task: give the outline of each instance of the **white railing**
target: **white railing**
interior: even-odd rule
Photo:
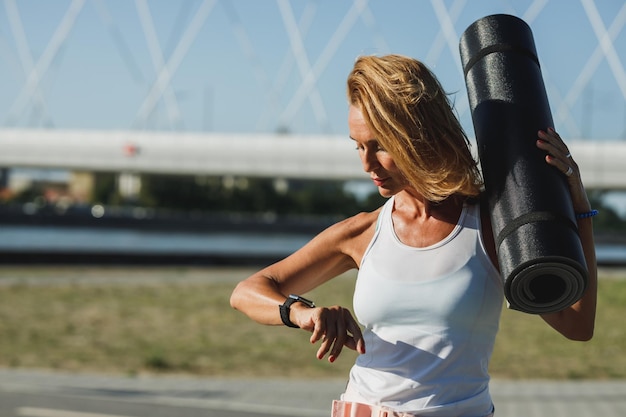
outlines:
[[[19,167],[58,168],[76,171],[106,171],[113,172],[248,176],[267,177],[336,179],[366,179],[367,175],[363,172],[353,143],[347,136],[231,134],[129,131],[99,131],[24,129],[8,130],[0,130],[0,167]],[[568,140],[569,147],[580,167],[587,188],[626,189],[626,141],[594,141]]]

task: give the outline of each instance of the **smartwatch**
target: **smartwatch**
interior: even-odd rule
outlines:
[[[279,307],[281,319],[284,324],[289,327],[295,328],[299,328],[299,326],[293,323],[290,319],[290,308],[292,304],[296,302],[300,302],[311,308],[315,307],[314,302],[303,297],[296,295],[290,294],[286,301],[281,305]]]

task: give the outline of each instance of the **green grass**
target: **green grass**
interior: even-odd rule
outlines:
[[[551,328],[539,317],[513,311],[504,311],[491,364],[491,371],[494,376],[509,378],[602,379],[609,378],[626,378],[626,327],[623,320],[626,315],[626,279],[612,279],[606,278],[599,281],[597,314],[594,338],[588,342],[575,342],[567,340]]]
[[[229,307],[228,300],[237,279],[243,279],[249,271],[178,268],[143,269],[121,268],[4,268],[0,269],[0,366],[107,372],[130,374],[149,372],[220,376],[345,378],[355,357],[354,351],[347,351],[333,364],[315,359],[317,347],[308,342],[309,334],[293,328],[260,326]],[[597,327],[594,340],[584,343],[568,341],[552,330],[539,317],[511,311],[504,311],[491,367],[492,376],[499,378],[520,378],[593,379],[626,378],[626,329],[621,321],[626,314],[626,279],[606,279],[600,281]],[[319,304],[350,304],[355,274],[349,273],[309,294]]]

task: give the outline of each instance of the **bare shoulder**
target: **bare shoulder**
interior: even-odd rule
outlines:
[[[365,250],[374,233],[375,227],[380,209],[369,212],[362,212],[333,224],[316,236],[308,245],[319,251],[325,252],[330,251],[339,254],[347,255],[358,263],[362,254]]]
[[[374,229],[377,221],[380,210],[380,208],[371,212],[362,212],[350,217],[335,224],[329,228],[329,230],[346,239],[350,240],[361,236],[369,231]]]
[[[359,265],[363,254],[374,235],[376,224],[381,208],[371,212],[362,212],[337,223],[329,228],[327,232],[331,234],[334,241],[339,243],[340,250],[346,255],[353,259],[356,265]]]
[[[331,225],[298,250],[282,260],[265,268],[261,274],[265,276],[271,276],[273,281],[281,287],[284,293],[305,293],[346,271],[359,267],[363,255],[373,236],[379,210],[368,213],[361,213]]]

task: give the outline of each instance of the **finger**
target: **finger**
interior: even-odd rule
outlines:
[[[330,352],[329,360],[332,364],[340,354],[344,346],[348,341],[349,338],[347,334],[346,326],[344,320],[345,313],[340,315],[342,316],[340,320],[336,321],[336,337],[333,344],[332,348]]]
[[[363,354],[365,353],[365,342],[359,325],[348,310],[346,310],[347,316],[348,326],[348,330],[351,336],[347,342],[349,345],[346,344],[349,348]]]
[[[322,339],[326,331],[325,326],[325,322],[321,318],[321,312],[316,312],[311,318],[313,325],[312,333],[310,339],[310,343],[315,343],[321,339]]]
[[[562,159],[556,158],[551,155],[546,155],[546,162],[551,165],[557,168],[561,173],[567,177],[571,177],[575,173],[577,169],[576,164],[572,163],[568,163],[566,159],[565,163]]]
[[[325,314],[324,323],[325,331],[322,338],[322,342],[319,349],[318,348],[317,357],[319,359],[323,359],[330,350],[336,338],[336,328],[333,322],[333,320],[329,320],[328,314]]]
[[[570,151],[557,133],[550,127],[547,132],[541,131],[538,132],[539,139],[537,142],[537,146],[541,149],[547,152],[546,161],[560,170],[567,176],[571,176],[576,168],[576,165],[572,158]]]
[[[336,339],[325,336],[322,338],[322,342],[317,352],[316,357],[321,360],[322,359],[326,356],[331,349],[333,345],[333,341]]]
[[[536,145],[541,149],[545,150],[549,154],[555,157],[563,159],[564,161],[572,157],[566,145],[558,134],[551,127],[546,131],[539,131],[538,134],[539,140]]]
[[[348,348],[352,350],[359,351],[358,339],[355,338],[352,334],[348,333],[347,332],[347,336],[343,344],[343,346]]]
[[[328,345],[327,344],[328,340],[324,335],[321,340],[322,342],[316,353],[316,358],[322,360],[325,355],[328,349]]]
[[[366,353],[365,342],[360,328],[359,325],[354,322],[354,324],[351,329],[352,337],[355,343],[355,347],[354,350],[361,354],[365,354]]]
[[[310,343],[314,344],[315,343],[323,338],[325,330],[323,326],[319,325],[316,323],[311,335],[310,339]]]

